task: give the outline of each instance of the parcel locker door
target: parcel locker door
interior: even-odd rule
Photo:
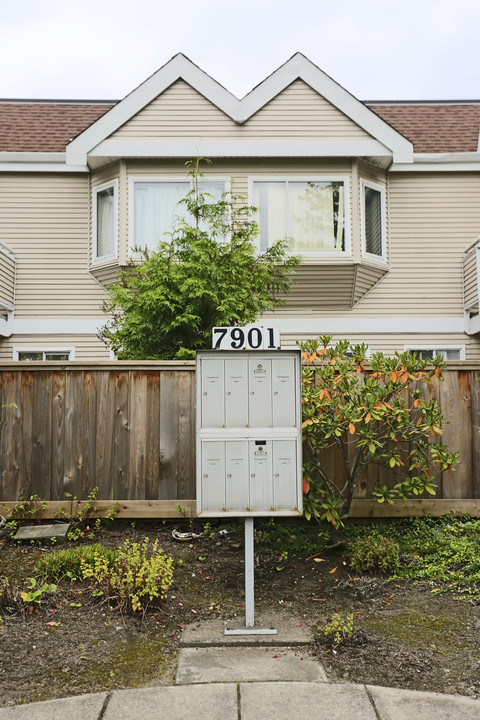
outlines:
[[[249,506],[249,482],[248,459],[248,440],[241,441],[226,441],[226,498],[225,507],[227,511],[237,511],[246,512]]]
[[[201,511],[223,511],[225,506],[225,442],[221,441],[211,441],[201,440],[201,451],[202,455],[201,470],[202,475],[201,480]]]
[[[272,423],[272,398],[271,375],[271,360],[260,354],[258,358],[254,357],[249,357],[249,425],[251,428],[258,427],[271,427]]]
[[[273,402],[273,427],[295,427],[296,423],[295,410],[296,406],[294,357],[284,357],[282,358],[272,358],[272,380]]]
[[[246,358],[239,357],[235,358],[225,358],[225,427],[246,427],[248,424],[248,362]]]
[[[201,420],[202,428],[220,428],[224,426],[224,363],[223,359],[211,357],[207,357],[202,359],[201,370]]]
[[[273,440],[273,474],[274,496],[274,510],[293,510],[297,509],[297,490],[298,484],[296,460],[296,440]]]
[[[272,452],[271,451],[272,441],[260,441],[250,440],[249,445],[250,494],[250,510],[269,512],[273,506]]]

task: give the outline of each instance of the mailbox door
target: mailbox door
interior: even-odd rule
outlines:
[[[225,442],[221,441],[208,441],[202,440],[202,465],[201,470],[202,474],[201,493],[201,499],[202,511],[220,511],[224,509],[225,505]]]
[[[297,509],[297,487],[295,482],[296,474],[296,456],[297,444],[295,440],[275,440],[273,443],[273,474],[274,496],[274,509],[289,510]]]
[[[226,441],[226,484],[225,497],[226,495],[225,507],[227,511],[239,511],[246,512],[249,506],[248,467],[248,441]]]
[[[224,363],[223,359],[212,357],[208,357],[203,359],[201,366],[201,382],[202,404],[201,421],[202,427],[220,428],[224,426]]]
[[[249,357],[249,425],[251,428],[260,427],[270,427],[272,424],[272,402],[271,379],[271,359],[261,355],[258,357]]]
[[[295,427],[296,420],[295,366],[293,357],[272,358],[272,380],[273,402],[273,427]]]
[[[246,427],[248,423],[248,362],[246,358],[238,357],[236,358],[226,358],[225,363],[225,427]]]
[[[272,443],[270,440],[258,445],[256,440],[250,440],[249,445],[250,495],[250,510],[255,511],[263,511],[267,512],[273,507],[272,457],[271,447]]]

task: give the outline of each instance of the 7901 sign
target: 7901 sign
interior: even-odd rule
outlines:
[[[212,349],[227,350],[275,350],[280,348],[280,333],[279,328],[249,325],[244,327],[237,326],[227,327],[214,327],[212,331]]]

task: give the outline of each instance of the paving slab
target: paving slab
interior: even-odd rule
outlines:
[[[381,720],[437,720],[480,720],[480,700],[476,700],[462,696],[444,695],[440,693],[421,692],[391,688],[372,686],[367,686]]]
[[[108,696],[107,692],[99,694],[89,694],[38,703],[33,703],[3,708],[0,709],[0,720],[98,720]]]
[[[294,718],[308,718],[308,720],[379,720],[363,686],[346,684],[336,685],[330,684],[298,682],[299,683],[286,683],[256,683],[240,685],[240,717],[244,720],[288,720]]]
[[[182,685],[200,683],[259,682],[275,681],[328,682],[326,675],[317,659],[311,656],[307,650],[288,648],[211,647],[207,648],[183,648],[178,651],[176,683]]]
[[[14,537],[15,540],[26,542],[34,541],[43,542],[49,542],[54,538],[57,543],[65,542],[70,523],[57,523],[55,524],[43,525],[23,526],[18,529]]]
[[[237,693],[237,686],[232,683],[222,685],[195,685],[179,687],[168,687],[133,690],[114,691],[102,720],[166,720],[238,720]]]
[[[225,629],[232,630],[245,629],[245,619],[241,615],[230,620],[224,620],[218,619],[193,623],[186,626],[179,643],[181,647],[238,646],[290,646],[313,644],[314,634],[312,629],[304,623],[303,618],[288,614],[273,612],[269,613],[255,614],[255,629],[274,629],[278,632],[274,635],[267,634],[229,635],[224,634]]]

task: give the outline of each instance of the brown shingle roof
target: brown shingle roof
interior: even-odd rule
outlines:
[[[475,152],[478,148],[480,125],[480,102],[468,104],[452,103],[429,103],[421,104],[409,103],[367,104],[367,106],[413,143],[415,153]]]
[[[0,152],[64,152],[68,142],[110,109],[116,103],[105,101],[79,102],[42,101],[0,101]],[[415,153],[472,152],[477,151],[480,127],[480,101],[467,103],[382,103],[368,102],[367,106],[413,143]]]
[[[114,103],[90,103],[30,102],[2,101],[0,105],[0,152],[65,152],[66,144],[112,107]]]

